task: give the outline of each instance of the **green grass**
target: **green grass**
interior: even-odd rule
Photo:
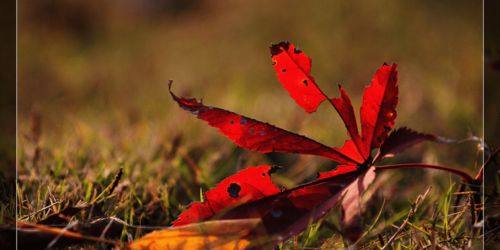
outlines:
[[[140,156],[134,153],[118,157],[90,149],[73,154],[68,150],[62,155],[56,155],[59,148],[51,149],[44,147],[37,166],[22,174],[17,188],[19,202],[18,215],[25,220],[35,222],[60,211],[67,205],[75,205],[78,201],[92,202],[99,205],[103,217],[113,216],[120,218],[130,225],[141,226],[168,226],[186,206],[189,202],[202,200],[200,191],[207,190],[220,180],[237,170],[230,167],[215,168],[227,159],[237,161],[242,158],[246,162],[252,161],[270,164],[274,163],[270,158],[256,153],[244,153],[228,143],[221,144],[218,148],[219,156],[215,157],[202,150],[181,144],[175,153],[170,152],[174,147],[166,142],[160,146],[149,148],[154,149]],[[432,194],[426,198],[403,231],[391,245],[396,249],[417,249],[427,245],[445,246],[454,248],[467,246],[472,238],[473,245],[478,246],[478,233],[472,230],[469,208],[462,210],[468,197],[463,197],[459,208],[452,207],[459,186],[455,179],[444,173],[434,173],[436,177],[431,177],[424,171],[415,171],[409,175],[422,175],[423,184],[412,187],[405,184],[409,176],[407,171],[394,171],[381,174],[373,185],[376,189],[370,200],[360,228],[365,235],[358,244],[359,247],[370,248],[381,245],[380,238],[387,240],[406,217],[416,195],[425,191],[425,186],[433,186]],[[345,226],[339,224],[341,210],[335,209],[324,220],[314,224],[300,235],[284,243],[283,249],[300,249],[340,247],[349,240],[343,238],[337,229]],[[139,232],[129,228],[123,228],[120,239],[127,240],[127,233],[139,238]],[[77,221],[88,222],[89,211],[85,210],[74,217]],[[27,166],[32,162],[29,156],[25,155],[19,161]],[[295,182],[279,172],[281,182],[290,183]],[[72,155],[90,155],[89,160],[81,161]],[[136,143],[130,151],[143,150],[141,143]],[[115,182],[119,168],[123,168],[123,174],[119,181]],[[442,185],[433,185],[433,178],[445,181]],[[212,142],[205,148],[217,148],[216,142]],[[95,138],[103,145],[102,138]],[[202,170],[198,166],[208,166]],[[82,147],[75,145],[75,149]]]

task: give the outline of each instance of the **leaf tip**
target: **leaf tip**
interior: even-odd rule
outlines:
[[[172,97],[176,100],[179,98],[174,94],[172,90],[173,80],[169,79],[167,85],[168,83],[168,90]]]
[[[384,62],[382,66],[383,68],[387,67],[395,70],[396,69],[397,69],[398,64],[393,62],[394,63],[390,64],[386,62]]]
[[[272,57],[273,56],[280,54],[282,51],[281,49],[283,48],[284,51],[287,51],[289,48],[290,43],[287,41],[281,41],[281,42],[274,44],[273,43],[270,47],[270,52]]]

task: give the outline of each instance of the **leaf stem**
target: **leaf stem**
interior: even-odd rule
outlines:
[[[375,166],[376,170],[400,169],[408,168],[431,169],[435,169],[449,172],[460,176],[463,180],[469,184],[474,184],[475,182],[475,178],[474,178],[467,173],[461,170],[445,166],[428,164],[418,163],[409,163],[405,164],[395,164],[379,166]]]

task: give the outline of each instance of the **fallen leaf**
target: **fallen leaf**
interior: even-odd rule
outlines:
[[[184,225],[208,220],[231,219],[260,218],[266,231],[277,243],[299,233],[309,225],[325,215],[330,209],[341,201],[344,212],[343,223],[356,223],[355,218],[363,211],[359,198],[375,177],[374,165],[383,158],[371,156],[372,151],[379,148],[379,154],[397,153],[422,139],[421,135],[396,136],[405,132],[395,132],[386,145],[380,148],[394,127],[398,100],[397,64],[389,65],[384,63],[376,72],[370,84],[365,89],[360,110],[361,134],[359,132],[351,100],[343,88],[339,86],[340,98],[328,98],[318,86],[311,75],[311,58],[290,42],[281,42],[271,46],[271,56],[278,80],[298,105],[310,113],[314,112],[323,101],[328,100],[339,114],[344,123],[350,137],[341,148],[329,147],[308,138],[232,112],[214,107],[206,106],[194,98],[177,97],[170,89],[171,95],[180,107],[190,112],[214,127],[242,148],[263,153],[280,152],[315,155],[327,158],[341,164],[334,170],[320,174],[316,180],[290,189],[280,191],[272,182],[268,174],[271,168],[267,166],[251,167],[227,178],[206,193],[205,203],[195,202],[173,222],[175,226]]]
[[[226,220],[210,221],[172,228],[157,231],[147,234],[141,238],[130,243],[129,247],[134,250],[152,250],[175,249],[181,250],[202,249],[246,249],[250,244],[251,232],[253,232],[260,223],[260,219],[245,219],[241,220]]]

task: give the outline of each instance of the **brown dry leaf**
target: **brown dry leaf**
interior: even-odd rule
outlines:
[[[67,228],[60,228],[39,224],[34,224],[17,220],[16,225],[16,229],[19,249],[39,249],[54,248],[75,244],[98,243],[103,243],[117,246],[121,245],[121,242],[92,236],[84,235],[78,232],[72,231],[70,229],[70,223]]]
[[[156,231],[148,234],[141,238],[129,244],[129,247],[134,250],[176,249],[181,250],[186,249],[245,249],[250,243],[248,237],[261,221],[260,219],[239,219],[237,220],[224,220],[210,221]]]

